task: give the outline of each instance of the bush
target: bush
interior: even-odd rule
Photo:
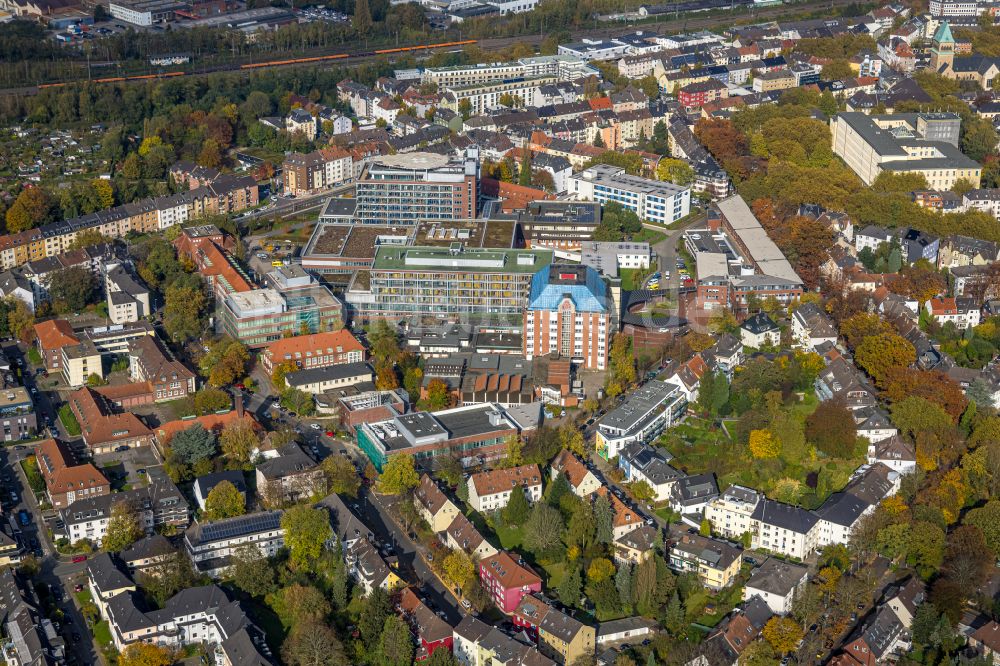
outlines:
[[[82,431],[80,426],[68,403],[60,407],[58,414],[60,422],[62,423],[68,435],[73,436],[79,436]]]
[[[44,480],[40,472],[35,456],[29,456],[20,463],[23,469],[29,485],[33,492],[37,494],[45,492],[46,488]]]

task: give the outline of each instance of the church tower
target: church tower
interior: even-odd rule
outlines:
[[[952,35],[948,21],[943,21],[938,28],[934,35],[932,42],[930,65],[932,71],[943,74],[951,78],[951,72],[954,63],[955,45],[955,41]]]

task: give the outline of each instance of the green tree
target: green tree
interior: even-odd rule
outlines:
[[[95,277],[91,271],[78,266],[72,266],[54,272],[51,277],[48,289],[54,308],[57,312],[64,313],[72,312],[77,313],[83,311],[87,305],[95,301],[97,294],[97,285]]]
[[[185,342],[200,335],[204,326],[203,316],[207,306],[207,301],[203,287],[199,284],[195,286],[178,282],[167,287],[163,315],[163,326],[173,341],[180,343]]]
[[[330,491],[342,495],[353,498],[357,496],[360,485],[360,479],[352,461],[344,454],[334,454],[324,459],[320,465],[325,475]]]
[[[917,568],[921,575],[927,578],[939,569],[943,561],[945,548],[945,534],[941,527],[925,521],[917,521],[911,526],[908,536],[907,542],[908,562]]]
[[[786,654],[795,650],[803,635],[802,627],[789,618],[775,617],[768,621],[762,632],[763,637],[778,654]]]
[[[255,544],[242,544],[235,549],[232,558],[232,565],[228,573],[237,587],[254,597],[263,597],[274,592],[277,588],[275,581],[275,568]]]
[[[348,666],[351,662],[347,657],[342,645],[331,628],[325,624],[316,622],[311,622],[295,626],[282,644],[281,653],[284,662],[290,666]]]
[[[973,115],[962,122],[962,129],[961,148],[964,153],[977,162],[983,162],[987,155],[995,154],[1000,137],[990,121]]]
[[[527,187],[531,185],[532,175],[532,166],[531,151],[526,148],[522,150],[522,159],[519,166],[518,177],[518,184]]]
[[[380,588],[376,588],[364,599],[358,623],[358,627],[362,643],[367,646],[377,646],[379,642],[386,620],[392,612],[392,604],[386,592]]]
[[[242,494],[229,480],[223,480],[212,488],[205,500],[205,510],[203,516],[206,520],[211,521],[240,516],[245,513],[245,500]]]
[[[579,602],[582,594],[583,584],[579,567],[573,565],[556,588],[560,600],[569,607],[575,607]]]
[[[594,513],[596,528],[596,538],[599,543],[608,544],[612,543],[613,539],[613,525],[614,513],[610,502],[607,497],[603,495],[599,495],[594,502]]]
[[[547,552],[559,545],[564,526],[562,517],[559,512],[544,502],[538,502],[533,508],[524,528],[524,546],[533,553],[538,554]]]
[[[192,400],[192,406],[195,415],[206,415],[221,411],[230,409],[232,405],[231,397],[224,391],[210,387],[205,387],[196,392]]]
[[[502,511],[505,523],[509,525],[521,525],[527,520],[531,512],[531,508],[523,491],[520,487],[512,489],[509,501]]]
[[[244,469],[248,467],[255,452],[260,447],[260,440],[253,424],[246,418],[226,424],[220,436],[220,447],[223,454],[233,463],[237,466]]]
[[[269,596],[268,602],[284,627],[289,628],[312,622],[324,622],[331,612],[331,607],[323,592],[312,585],[305,585],[294,583],[277,591]]]
[[[682,160],[671,158],[662,158],[657,165],[656,174],[657,178],[662,181],[667,181],[682,186],[687,186],[694,182],[695,175],[692,167]]]
[[[354,13],[352,21],[352,26],[357,34],[366,38],[373,27],[373,23],[372,16],[368,0],[356,0]]]
[[[128,501],[117,501],[112,506],[106,533],[102,539],[102,547],[108,552],[121,552],[130,546],[143,536],[144,531],[140,525],[138,512]]]
[[[397,454],[390,457],[378,481],[378,488],[380,492],[389,495],[397,495],[416,487],[419,483],[419,477],[415,469],[414,458],[407,454]]]
[[[170,449],[173,457],[185,464],[192,465],[203,459],[211,458],[217,451],[215,434],[205,429],[199,422],[191,427],[179,432],[170,439]]]
[[[312,507],[308,505],[297,505],[285,511],[281,519],[281,526],[285,534],[285,544],[289,548],[291,563],[298,568],[311,570],[323,552],[324,545],[332,535],[332,531],[327,513],[322,509]]]
[[[414,649],[409,628],[401,618],[394,616],[386,618],[378,645],[378,656],[377,660],[380,666],[409,666],[413,663]]]

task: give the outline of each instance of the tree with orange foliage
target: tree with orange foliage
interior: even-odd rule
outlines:
[[[892,403],[900,402],[909,396],[918,396],[940,406],[956,421],[965,410],[968,402],[960,386],[946,374],[939,371],[922,371],[914,368],[897,367],[888,369],[880,384],[884,396]]]

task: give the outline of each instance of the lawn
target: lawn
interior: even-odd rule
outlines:
[[[642,269],[622,269],[618,272],[622,281],[622,291],[632,291],[640,289],[642,285],[642,277],[646,272]]]
[[[542,566],[547,575],[547,579],[545,585],[546,589],[555,589],[562,581],[566,572],[566,566],[564,562],[556,562],[551,564]]]
[[[632,235],[632,242],[644,242],[648,243],[652,246],[667,238],[665,233],[646,228],[644,228],[639,232]]]
[[[87,603],[92,601],[92,597],[89,589],[85,588],[79,592],[75,592],[74,595],[78,602],[81,606]]]
[[[42,364],[43,360],[40,353],[36,347],[33,346],[29,348],[27,353],[27,357],[29,361],[32,365],[38,366]]]
[[[112,643],[112,637],[109,625],[107,621],[101,621],[94,625],[93,629],[93,633],[96,640],[101,646],[110,646]]]
[[[497,526],[494,530],[501,545],[504,550],[508,550],[517,549],[523,541],[523,529],[519,526],[514,527],[503,525],[505,526]]]
[[[60,407],[58,414],[59,419],[70,436],[79,436],[81,433],[81,428],[68,403]]]

